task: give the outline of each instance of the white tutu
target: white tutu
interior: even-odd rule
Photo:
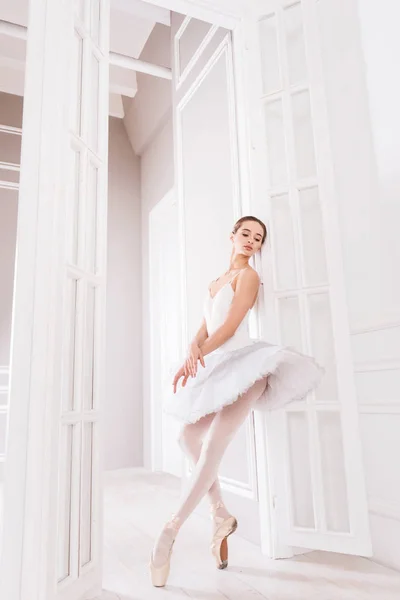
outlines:
[[[165,399],[164,408],[165,413],[172,415],[184,423],[193,423],[208,414],[216,412],[235,401],[258,380],[268,377],[266,389],[257,402],[255,408],[263,407],[268,410],[277,409],[291,402],[302,399],[318,385],[324,371],[313,359],[288,348],[272,345],[262,340],[255,340],[249,345],[229,351],[211,353],[205,357],[205,369],[199,364],[196,378],[189,378],[185,387],[179,387],[175,395],[172,390]]]
[[[317,386],[324,371],[313,359],[289,348],[270,344],[261,340],[249,338],[248,312],[233,336],[218,349],[204,357],[205,369],[199,363],[196,378],[189,378],[185,387],[179,385],[176,395],[172,389],[167,393],[164,404],[164,412],[173,416],[185,423],[193,423],[208,414],[216,412],[235,401],[258,380],[268,378],[266,389],[257,402],[256,407],[264,406],[267,410],[279,408],[293,401],[302,399]],[[212,335],[225,321],[234,294],[230,281],[213,298],[207,293],[204,309],[208,335]],[[171,381],[182,362],[171,373]]]

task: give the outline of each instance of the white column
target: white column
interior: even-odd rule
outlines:
[[[9,434],[6,461],[4,530],[0,586],[0,596],[9,600],[44,599],[47,574],[45,549],[51,523],[49,513],[53,464],[51,460],[58,432],[51,425],[58,401],[56,384],[60,374],[60,351],[58,340],[61,306],[59,268],[63,247],[63,217],[67,174],[64,166],[68,142],[66,113],[68,94],[67,66],[72,13],[69,0],[30,0],[21,166],[11,362]]]

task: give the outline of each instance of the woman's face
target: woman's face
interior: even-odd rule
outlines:
[[[241,225],[236,233],[231,235],[231,239],[233,243],[236,254],[241,254],[250,257],[260,250],[262,244],[263,234],[264,234],[262,226],[258,223],[253,221],[244,221]]]

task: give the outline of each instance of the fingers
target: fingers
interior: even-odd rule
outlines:
[[[200,350],[197,357],[195,357],[192,355],[188,358],[186,360],[184,364],[181,368],[176,374],[173,380],[173,390],[174,394],[176,393],[178,384],[180,379],[183,378],[182,387],[185,387],[189,377],[196,377],[198,369],[198,360],[205,369],[205,364],[203,355]]]
[[[192,355],[191,360],[191,373],[192,377],[195,377],[197,373],[197,359],[196,361]]]
[[[192,365],[190,358],[186,359],[184,367],[184,375],[190,376],[194,376],[192,374],[193,370]]]
[[[197,370],[196,361],[193,357],[194,356],[191,356],[186,359],[185,364],[185,369],[184,374],[195,378]]]
[[[177,385],[180,379],[180,378],[184,376],[184,368],[182,367],[176,374],[173,380],[173,390],[175,394],[177,390]]]
[[[173,390],[176,394],[177,384],[179,380],[181,375],[178,374],[180,373],[177,373],[174,378],[173,383]]]
[[[204,368],[205,368],[205,364],[203,355],[201,351],[199,351],[199,360],[201,364],[203,367]]]

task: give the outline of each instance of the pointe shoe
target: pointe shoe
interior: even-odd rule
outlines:
[[[155,587],[163,587],[165,586],[169,576],[172,551],[175,540],[173,540],[168,554],[167,560],[164,565],[157,567],[154,565],[153,558],[153,553],[151,554],[149,568],[150,566],[150,572],[152,584]],[[171,520],[165,525],[164,529],[171,529],[177,532],[179,530],[178,517],[172,516]]]
[[[223,508],[224,506],[221,501],[216,504],[211,506],[211,515],[214,522],[214,531],[212,539],[211,548],[212,553],[216,560],[218,570],[219,569],[225,569],[228,565],[228,547],[227,538],[236,531],[238,523],[235,517],[231,516],[225,518],[216,516],[216,512],[218,508]]]

